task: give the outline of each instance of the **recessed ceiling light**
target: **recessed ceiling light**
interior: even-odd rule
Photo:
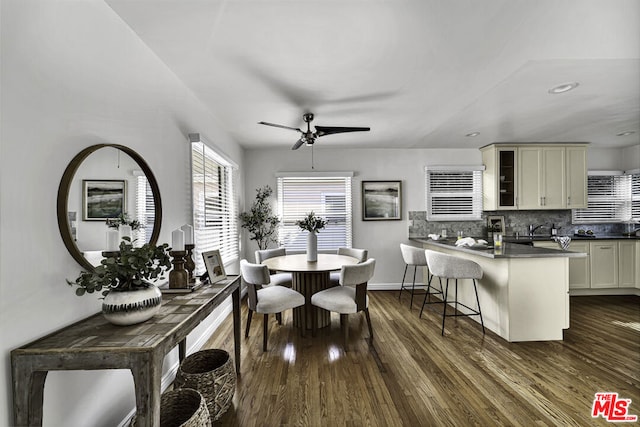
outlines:
[[[468,137],[475,137],[481,134],[479,133],[481,132],[471,132],[473,133],[469,133],[464,136]]]
[[[564,93],[573,89],[580,85],[579,84],[578,82],[569,82],[571,83],[566,83],[558,85],[548,90],[548,93],[553,94],[557,94]]]
[[[635,133],[635,131],[626,131],[616,134],[616,136],[626,136],[631,135]]]

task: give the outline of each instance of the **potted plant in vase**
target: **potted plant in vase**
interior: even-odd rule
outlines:
[[[100,265],[91,271],[82,271],[79,277],[74,281],[66,280],[70,286],[76,286],[76,295],[81,296],[101,291],[103,297],[102,312],[106,319],[113,324],[122,325],[129,325],[142,322],[147,320],[157,313],[161,305],[162,293],[151,281],[155,281],[164,277],[164,273],[171,268],[168,244],[157,245],[145,244],[139,247],[134,247],[130,238],[124,236],[118,251],[104,253],[110,255],[102,260]]]
[[[314,212],[312,211],[302,220],[296,221],[296,225],[308,232],[307,237],[307,261],[312,262],[317,262],[317,233],[326,226],[326,222],[323,218],[315,216]]]
[[[246,229],[250,234],[250,239],[255,240],[260,250],[266,250],[271,242],[277,242],[276,237],[280,220],[274,215],[270,203],[266,200],[272,195],[273,191],[269,186],[256,189],[257,194],[249,212],[244,212],[240,214],[241,227]]]

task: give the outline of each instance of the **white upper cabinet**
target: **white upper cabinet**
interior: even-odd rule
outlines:
[[[515,144],[511,145],[493,144],[481,148],[484,164],[486,169],[483,175],[484,210],[506,210],[513,209],[528,210],[551,209],[568,209],[586,206],[587,191],[586,144]]]

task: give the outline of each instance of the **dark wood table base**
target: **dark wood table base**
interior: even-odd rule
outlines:
[[[320,271],[316,272],[292,272],[292,288],[305,296],[305,305],[300,307],[295,308],[293,312],[294,316],[293,318],[294,326],[298,327],[302,327],[302,316],[306,314],[306,329],[312,329],[312,320],[313,308],[311,304],[311,296],[315,293],[328,288],[329,284],[330,273],[326,271]],[[320,308],[316,308],[317,318],[317,324],[318,328],[327,327],[330,323],[330,312]]]

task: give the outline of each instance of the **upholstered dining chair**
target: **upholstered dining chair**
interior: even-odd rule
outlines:
[[[255,251],[255,255],[256,263],[260,264],[267,259],[286,255],[286,249],[283,247],[274,249],[258,250]],[[270,272],[270,284],[273,285],[283,286],[291,288],[292,286],[292,277],[291,273],[285,272]]]
[[[280,313],[286,310],[305,305],[305,297],[297,291],[281,286],[266,286],[270,284],[270,275],[267,266],[258,264],[253,264],[244,259],[240,261],[240,266],[242,278],[247,285],[248,297],[248,315],[245,338],[249,336],[250,325],[253,312],[264,314],[263,327],[263,351],[267,351],[268,329],[268,314]],[[301,333],[304,337],[306,326],[304,316],[302,316],[302,324]]]
[[[375,264],[375,258],[370,258],[362,263],[353,265],[343,265],[340,274],[340,286],[333,287],[316,293],[311,297],[311,302],[314,311],[313,320],[313,333],[315,334],[317,327],[317,317],[315,314],[316,306],[329,311],[340,313],[340,322],[343,333],[344,345],[345,352],[347,351],[348,337],[348,314],[364,311],[369,331],[370,340],[373,341],[373,332],[368,308],[369,304],[369,298],[367,294],[367,288],[368,282],[374,274]]]
[[[368,257],[368,251],[365,249],[363,249],[341,247],[337,249],[337,254],[340,255],[351,256],[349,257],[357,258],[359,263],[366,261]],[[330,272],[330,286],[338,286],[340,278],[341,273],[340,271]]]

